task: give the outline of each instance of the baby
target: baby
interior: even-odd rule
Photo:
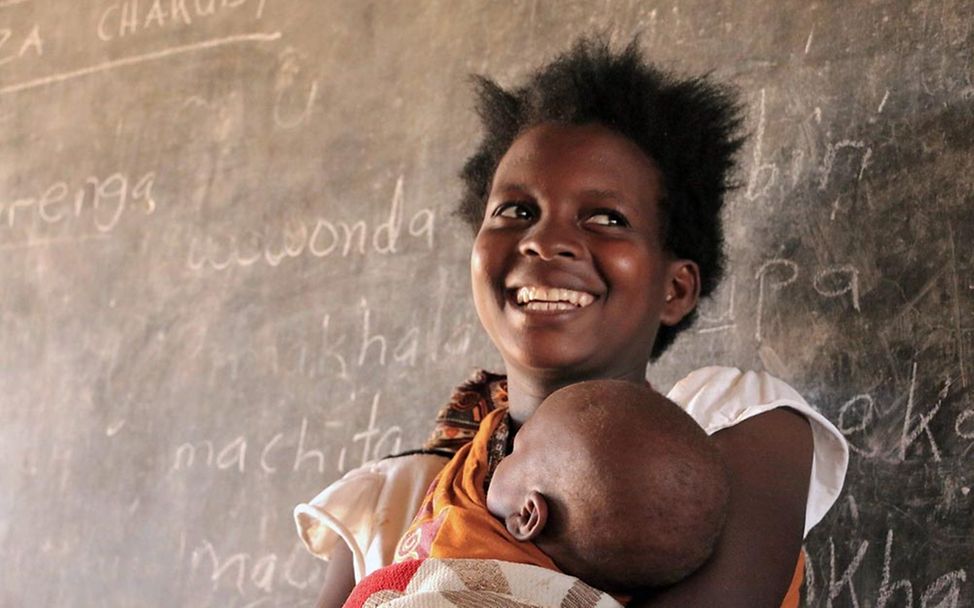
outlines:
[[[603,591],[624,593],[648,584],[655,587],[672,584],[698,569],[710,555],[724,523],[729,488],[721,457],[703,430],[680,407],[646,385],[602,379],[570,385],[550,395],[516,434],[512,451],[496,468],[485,499],[489,512],[502,521],[515,540],[535,543],[560,569]]]
[[[571,385],[551,394],[515,435],[513,449],[496,467],[490,480],[486,480],[487,440],[507,414],[503,409],[490,413],[468,448],[461,449],[434,483],[409,533],[401,541],[396,563],[366,577],[353,592],[345,606],[426,606],[431,594],[456,594],[456,588],[438,589],[436,585],[452,576],[438,570],[440,562],[460,573],[473,606],[488,601],[477,593],[497,594],[497,588],[546,593],[558,587],[551,577],[573,578],[618,598],[642,588],[671,585],[699,568],[709,558],[724,524],[729,488],[720,455],[703,430],[680,407],[646,385],[600,379]],[[457,562],[497,560],[504,568],[461,565]],[[558,605],[558,598],[544,597],[543,605]],[[477,576],[462,573],[475,566]]]

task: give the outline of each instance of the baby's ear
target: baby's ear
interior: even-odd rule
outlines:
[[[506,528],[515,539],[522,542],[528,542],[533,540],[539,535],[546,525],[548,517],[548,505],[543,495],[533,489],[526,495],[520,508],[505,519]]]

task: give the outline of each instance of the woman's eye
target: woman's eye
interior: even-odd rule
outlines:
[[[515,219],[530,219],[532,216],[532,211],[528,206],[522,203],[505,203],[498,206],[494,211],[493,216]]]
[[[586,221],[588,223],[607,226],[629,226],[629,223],[623,215],[617,212],[611,211],[598,211],[589,216]]]

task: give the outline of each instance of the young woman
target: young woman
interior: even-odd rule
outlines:
[[[480,83],[480,107],[485,139],[462,171],[467,190],[458,213],[477,230],[471,257],[471,277],[475,305],[482,324],[504,360],[507,378],[483,373],[458,389],[451,404],[441,414],[431,447],[454,448],[468,439],[483,413],[501,404],[509,407],[508,423],[499,427],[489,466],[495,466],[510,447],[509,440],[545,397],[561,387],[584,380],[612,378],[644,382],[647,367],[693,320],[699,298],[711,294],[722,274],[722,232],[720,212],[734,156],[741,143],[739,109],[726,91],[702,79],[678,80],[645,64],[635,43],[617,54],[600,41],[584,40],[532,76],[524,86],[507,92],[485,78]],[[804,534],[823,517],[841,489],[848,453],[841,435],[786,384],[765,374],[711,366],[694,372],[676,385],[667,397],[683,406],[714,439],[729,471],[731,488],[728,521],[711,560],[692,576],[669,588],[645,591],[630,606],[796,606],[802,571],[801,546]],[[386,460],[353,472],[295,511],[300,532],[314,552],[331,557],[320,606],[340,606],[357,579],[392,559],[400,533],[408,526],[427,484],[446,460],[436,455],[414,454]]]

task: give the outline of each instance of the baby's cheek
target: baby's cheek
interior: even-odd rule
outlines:
[[[487,509],[493,516],[498,517],[504,517],[500,513],[498,508],[496,496],[496,492],[488,491],[486,501]]]
[[[506,496],[510,493],[507,491],[508,481],[507,476],[504,471],[503,460],[498,466],[491,480],[486,497],[487,510],[494,516],[502,519],[507,517],[511,513]]]

